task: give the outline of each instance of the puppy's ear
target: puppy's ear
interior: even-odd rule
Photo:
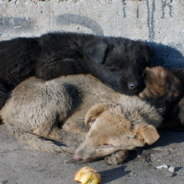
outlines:
[[[149,73],[150,68],[148,67],[146,67],[142,74],[142,77],[145,78],[147,74],[148,71]]]
[[[146,143],[150,145],[157,141],[159,138],[160,137],[156,129],[153,125],[145,125],[143,126],[142,126],[136,130],[136,134],[138,135],[142,135],[140,136],[144,139],[142,140],[145,144]]]
[[[99,40],[97,41],[91,42],[90,44],[86,45],[84,49],[84,53],[88,58],[94,62],[98,63],[99,64],[103,63],[104,60],[106,56],[108,50],[108,46],[107,43],[103,42],[105,41]]]
[[[91,124],[95,121],[98,116],[108,109],[114,107],[114,105],[112,104],[106,104],[100,103],[102,104],[97,104],[92,107],[87,113],[85,119],[85,123],[86,125],[90,125],[91,127]]]
[[[148,77],[151,73],[155,73],[152,71],[152,68],[146,67],[144,71],[143,72],[142,76],[146,83],[147,76]]]
[[[147,62],[151,62],[151,58],[155,55],[154,51],[150,48],[151,47],[147,45],[143,45],[142,52]]]
[[[182,68],[172,68],[168,69],[170,71],[180,80],[183,86],[184,86],[184,69]]]

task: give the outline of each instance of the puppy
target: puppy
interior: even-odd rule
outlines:
[[[146,143],[150,145],[154,143],[159,137],[156,128],[159,124],[161,119],[154,109],[144,102],[137,98],[131,97],[133,98],[127,98],[125,102],[124,99],[120,99],[120,104],[112,104],[110,103],[98,104],[92,107],[88,112],[86,116],[85,121],[86,125],[90,124],[91,128],[89,130],[83,143],[79,145],[74,155],[74,159],[78,161],[92,161],[99,158],[106,156],[105,161],[110,164],[117,164],[123,162],[127,158],[128,154],[128,150],[131,150],[137,147],[143,147]]]
[[[79,146],[73,158],[77,160],[89,161],[107,156],[107,162],[111,164],[116,164],[124,160],[127,150],[132,149],[136,147],[154,143],[159,137],[156,129],[162,120],[161,116],[157,113],[154,107],[152,107],[140,98],[135,96],[131,97],[121,94],[108,87],[92,76],[90,75],[72,75],[62,77],[47,81],[33,77],[24,81],[15,88],[7,102],[0,112],[1,117],[8,128],[15,136],[27,144],[37,149],[50,152],[58,153],[66,152],[73,153],[76,147],[66,146],[73,143],[73,146]],[[53,142],[47,140],[63,141],[64,145],[59,146]],[[89,111],[86,117],[86,124],[93,124],[89,132],[89,127],[84,124],[85,115]],[[117,151],[116,155],[108,156]],[[114,157],[119,158],[114,162]],[[96,103],[100,104],[92,108]],[[83,141],[81,146],[78,145]],[[88,140],[91,143],[88,145]],[[86,133],[87,135],[85,140]]]
[[[184,119],[182,115],[184,111],[183,112],[183,107],[184,103],[183,98],[180,100],[181,96],[183,93],[183,88],[181,80],[171,71],[159,66],[159,67],[148,68],[148,66],[146,69],[144,73],[144,79],[146,86],[146,88],[141,92],[139,96],[145,100],[150,104],[156,108],[158,113],[164,117],[164,121],[161,125],[160,128],[171,128],[177,126],[182,123]]]
[[[13,89],[21,82],[31,76],[35,76],[44,80],[48,80],[62,76],[76,74],[85,74],[89,73],[91,74],[103,82],[103,83],[121,93],[132,95],[138,94],[142,89],[143,84],[142,73],[145,68],[150,62],[152,53],[148,47],[140,41],[133,41],[129,39],[118,37],[105,37],[85,34],[69,33],[49,33],[36,38],[18,38],[7,41],[0,42],[0,109],[2,108],[12,89]]]
[[[184,131],[184,69],[182,68],[173,68],[169,70],[179,79],[180,79],[182,86],[182,91],[181,98],[176,102],[172,108],[171,107],[170,113],[167,114],[167,116],[164,121],[162,128],[165,128],[179,131],[180,130]]]

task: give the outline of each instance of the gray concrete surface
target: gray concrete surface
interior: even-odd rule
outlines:
[[[143,149],[139,149],[131,152],[128,160],[124,163],[122,165],[114,166],[107,165],[103,160],[90,163],[82,164],[76,163],[72,161],[72,155],[61,156],[60,154],[52,154],[36,150],[24,144],[17,140],[8,132],[5,125],[0,125],[0,132],[0,184],[78,184],[73,179],[76,171],[85,166],[91,166],[101,174],[102,178],[101,184],[173,184],[184,184],[184,132],[160,132],[161,138],[159,141],[152,146],[148,146]],[[173,173],[169,172],[167,168],[157,169],[157,167],[164,164],[168,167],[175,167],[175,172]]]
[[[92,0],[0,0],[0,40],[10,39],[16,37],[38,36],[41,34],[53,31],[66,31],[92,33],[97,35],[116,36],[128,37],[135,40],[139,39],[143,40],[153,48],[156,52],[154,59],[153,65],[160,64],[167,67],[184,67],[184,4],[184,0]],[[102,183],[123,184],[121,183],[134,184],[183,184],[184,182],[184,133],[172,132],[163,132],[159,141],[152,148],[148,147],[147,149],[132,152],[130,159],[125,163],[119,166],[108,166],[102,161],[86,164],[93,167],[102,174]],[[54,155],[35,150],[19,142],[8,133],[4,125],[0,125],[0,183],[5,184],[70,184],[74,183],[73,178],[74,173],[80,168],[85,165],[75,163],[67,163],[66,159],[71,158],[71,155],[66,156]],[[165,163],[169,166],[174,166],[176,170],[173,176],[165,169],[158,170],[155,167]]]

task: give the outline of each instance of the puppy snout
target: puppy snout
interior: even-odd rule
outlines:
[[[166,110],[165,108],[158,108],[157,111],[158,113],[163,114],[167,111]]]
[[[133,90],[137,88],[139,84],[137,83],[139,82],[131,82],[127,84],[129,85],[128,86],[129,90]]]
[[[75,154],[74,153],[73,159],[77,161],[83,161],[83,159],[79,156],[81,155]]]

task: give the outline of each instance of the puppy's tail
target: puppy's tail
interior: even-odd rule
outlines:
[[[49,140],[47,140],[38,136],[34,134],[32,134],[28,132],[23,131],[14,126],[9,124],[8,127],[11,132],[15,137],[19,139],[23,142],[34,148],[38,150],[40,150],[53,153],[75,153],[76,147],[69,146],[63,145],[65,144],[58,145],[54,142]]]

